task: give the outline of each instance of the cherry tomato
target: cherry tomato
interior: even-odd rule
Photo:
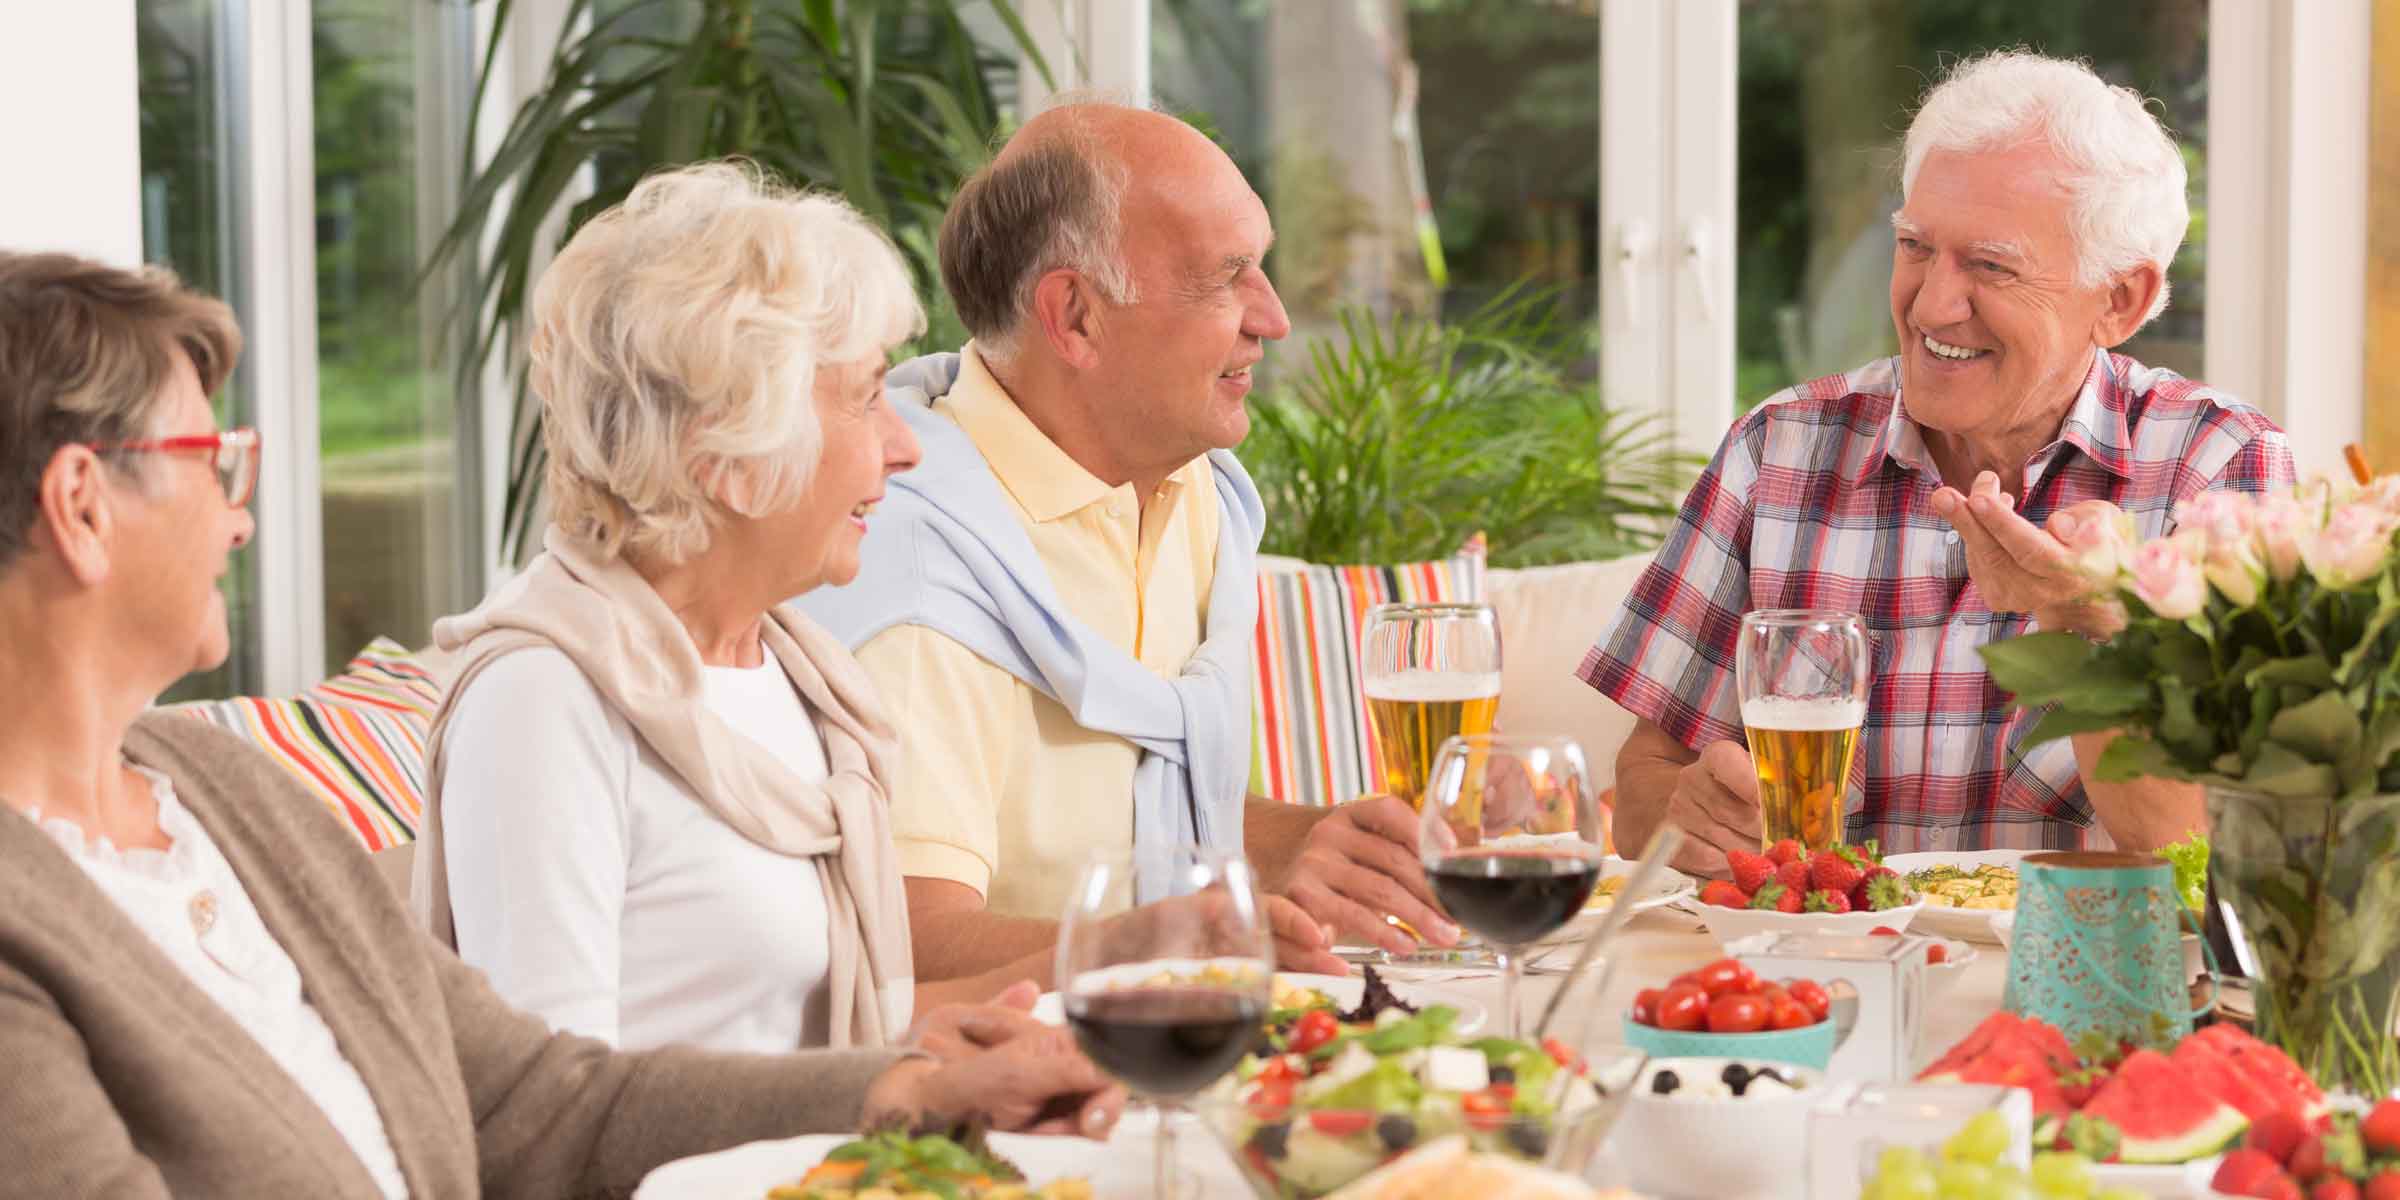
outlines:
[[[1705,991],[1693,984],[1674,984],[1667,988],[1657,1004],[1657,1028],[1676,1031],[1701,1031],[1706,1027],[1709,999]]]
[[[1304,1014],[1296,1021],[1288,1043],[1290,1051],[1305,1054],[1333,1040],[1339,1034],[1339,1022],[1332,1011],[1324,1009],[1315,1009]]]
[[[1800,1028],[1815,1024],[1816,1020],[1799,1001],[1786,995],[1769,1002],[1768,1027],[1775,1030],[1784,1030]]]
[[[1693,973],[1694,980],[1712,1000],[1725,996],[1746,992],[1756,981],[1752,974],[1748,983],[1743,979],[1748,970],[1733,959],[1727,958],[1710,963]]]
[[[1707,1015],[1707,1030],[1713,1033],[1742,1033],[1755,1032],[1765,1028],[1769,1016],[1767,1005],[1755,996],[1744,994],[1729,994],[1711,1000]]]
[[[1674,977],[1669,983],[1669,987],[1680,985],[1702,986],[1699,971],[1695,970],[1685,972]]]
[[[1365,1131],[1374,1122],[1374,1114],[1368,1111],[1352,1110],[1320,1110],[1309,1113],[1310,1124],[1319,1132],[1334,1137],[1351,1136]]]
[[[1766,982],[1753,989],[1751,993],[1769,1004],[1770,1010],[1778,1000],[1791,998],[1789,992],[1782,984]]]
[[[1580,1072],[1582,1065],[1581,1057],[1570,1047],[1555,1037],[1543,1039],[1541,1043],[1543,1049],[1553,1060],[1556,1065],[1573,1071]]]
[[[1278,1119],[1289,1110],[1294,1098],[1295,1081],[1290,1078],[1266,1079],[1262,1076],[1261,1081],[1245,1102],[1254,1116],[1262,1120]]]
[[[1503,1092],[1504,1085],[1497,1085],[1478,1092],[1468,1093],[1461,1098],[1461,1108],[1466,1121],[1475,1130],[1487,1132],[1496,1129],[1505,1123],[1512,1111],[1513,1089]]]
[[[1633,1018],[1637,1023],[1648,1026],[1656,1026],[1658,1019],[1658,1007],[1665,990],[1653,988],[1637,991],[1633,1006]]]
[[[1794,998],[1801,1003],[1814,1020],[1824,1020],[1829,1011],[1830,998],[1825,988],[1816,981],[1803,979],[1784,980],[1784,985]]]
[[[1948,953],[1946,945],[1938,941],[1929,945],[1927,949],[1927,960],[1929,964],[1936,965],[1944,964],[1947,960]]]
[[[1256,1078],[1258,1082],[1290,1081],[1299,1078],[1300,1072],[1293,1065],[1289,1057],[1280,1054],[1267,1059]]]

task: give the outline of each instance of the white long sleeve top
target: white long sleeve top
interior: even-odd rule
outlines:
[[[483,670],[457,699],[443,758],[445,861],[459,953],[513,1004],[562,1028],[633,1049],[680,1043],[725,1050],[777,1052],[829,1043],[827,910],[816,863],[762,849],[716,817],[643,743],[562,652],[539,648],[512,653]],[[728,725],[772,750],[800,777],[821,781],[829,773],[821,740],[796,690],[771,657],[759,669],[706,668],[706,702]]]
[[[168,849],[121,849],[105,838],[88,839],[80,826],[33,811],[30,816],[161,951],[247,1032],[320,1108],[387,1198],[410,1195],[377,1105],[315,1006],[308,1000],[295,964],[260,918],[244,886],[208,833],[179,801],[169,778],[158,772],[134,766],[151,784],[160,828],[172,842]]]

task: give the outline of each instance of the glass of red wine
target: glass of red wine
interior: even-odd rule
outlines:
[[[1606,833],[1579,744],[1567,737],[1481,734],[1450,737],[1439,749],[1430,768],[1421,816],[1420,854],[1436,899],[1457,923],[1492,944],[1503,970],[1503,1022],[1507,1036],[1516,1037],[1520,1023],[1517,996],[1525,948],[1556,932],[1582,910],[1603,875]]]
[[[1095,1064],[1159,1111],[1153,1195],[1170,1200],[1189,1188],[1190,1175],[1174,1171],[1173,1116],[1183,1102],[1228,1072],[1255,1042],[1268,1010],[1274,961],[1268,919],[1249,863],[1238,853],[1185,846],[1169,850],[1102,853],[1087,862],[1066,905],[1057,949],[1056,978],[1067,1020],[1082,1050]],[[1170,898],[1133,908],[1135,876],[1165,880]]]

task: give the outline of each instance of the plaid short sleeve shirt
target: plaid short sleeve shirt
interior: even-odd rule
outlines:
[[[1876,837],[1889,851],[2105,847],[2065,739],[2022,751],[2017,742],[2032,724],[1989,679],[1977,649],[2028,631],[2031,614],[1991,611],[1968,574],[1963,544],[1930,502],[1942,482],[1918,427],[1904,415],[1896,358],[1790,388],[1738,421],[1687,498],[1664,545],[1576,671],[1585,683],[1694,748],[1743,735],[1735,670],[1739,620],[1749,610],[1826,607],[1862,613],[1874,647],[1869,711],[1846,805],[1847,840]],[[2207,489],[2262,492],[2291,483],[2294,468],[2284,436],[2258,410],[2173,373],[2100,351],[2058,434],[2003,488],[2020,496],[2018,513],[2038,525],[2056,511],[2087,499],[2108,499],[2133,516],[2146,538],[2169,532],[2175,503]]]

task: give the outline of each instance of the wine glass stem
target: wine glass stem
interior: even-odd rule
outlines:
[[[1521,1035],[1521,1021],[1518,1002],[1519,985],[1521,976],[1521,955],[1513,947],[1495,947],[1495,954],[1502,967],[1502,1024],[1505,1036],[1514,1039]]]
[[[1164,1100],[1153,1100],[1152,1105],[1157,1115],[1155,1143],[1153,1196],[1168,1200],[1173,1200],[1181,1194],[1176,1168],[1175,1125],[1176,1106],[1172,1102]]]

